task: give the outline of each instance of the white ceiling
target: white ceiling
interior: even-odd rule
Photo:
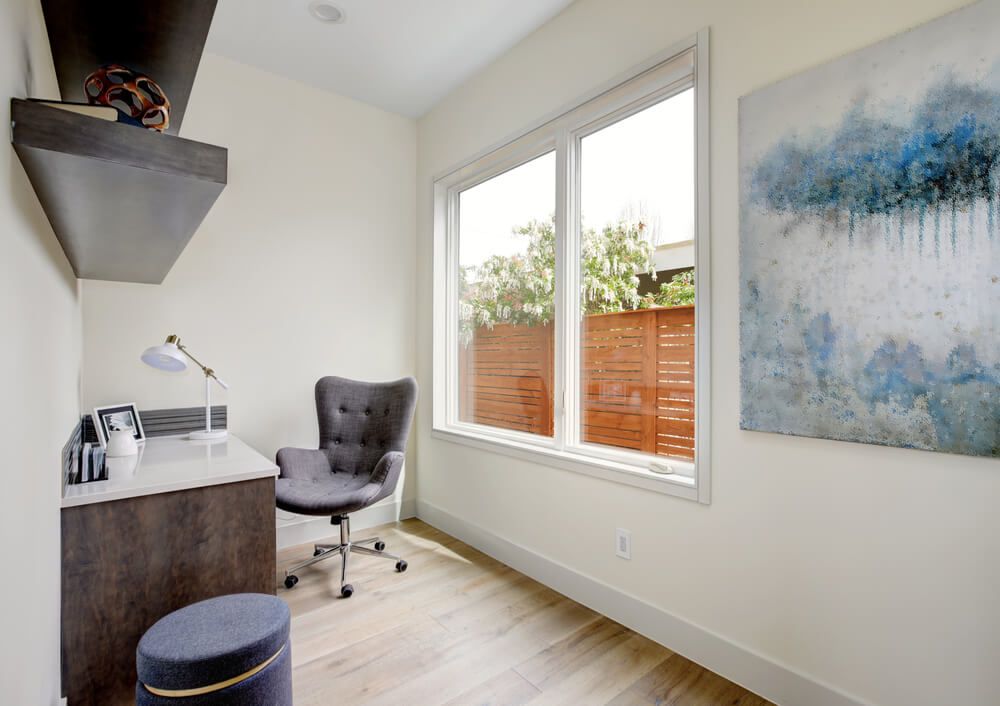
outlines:
[[[206,50],[407,116],[420,117],[444,96],[570,4],[573,0],[330,0],[347,14],[345,24],[327,24],[314,19],[308,10],[309,0],[219,0]]]

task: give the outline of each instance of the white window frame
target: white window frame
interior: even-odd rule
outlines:
[[[706,503],[710,503],[710,267],[708,30],[704,29],[526,129],[438,176],[434,182],[433,437]],[[579,290],[579,206],[574,197],[580,193],[579,151],[582,138],[691,87],[695,90],[695,313],[695,463],[581,442],[580,433],[579,381],[580,309],[579,296],[566,301],[565,292]],[[458,357],[458,196],[463,191],[554,150],[556,158],[556,244],[554,432],[553,438],[459,421],[457,361]],[[670,472],[652,472],[651,465]]]

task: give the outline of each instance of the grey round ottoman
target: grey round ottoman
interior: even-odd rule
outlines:
[[[289,639],[290,615],[287,605],[275,596],[260,594],[234,594],[198,602],[167,615],[154,624],[139,641],[136,660],[138,679],[136,690],[136,706],[292,706],[291,660]]]

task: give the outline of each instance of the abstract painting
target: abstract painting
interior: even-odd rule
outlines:
[[[741,425],[744,429],[1000,458],[1000,40],[1000,3],[984,1],[746,96],[740,101],[741,277]]]

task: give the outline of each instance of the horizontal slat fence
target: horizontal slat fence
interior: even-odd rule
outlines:
[[[695,360],[695,327],[694,306],[656,310],[657,340],[656,369],[656,453],[660,455],[683,458],[689,460],[694,460]]]
[[[586,316],[581,334],[582,439],[586,442],[614,446],[646,453],[694,460],[694,306],[682,306]],[[460,346],[460,420],[551,436],[553,431],[553,327],[504,325],[477,329],[470,344]]]
[[[656,442],[654,410],[656,399],[656,315],[647,309],[634,312],[585,316],[581,334],[581,348],[582,437],[584,441],[625,448],[655,454]]]
[[[459,371],[460,420],[548,436],[553,436],[553,335],[551,326],[522,326],[499,324],[492,328],[482,327],[476,330],[470,343],[460,346]]]

